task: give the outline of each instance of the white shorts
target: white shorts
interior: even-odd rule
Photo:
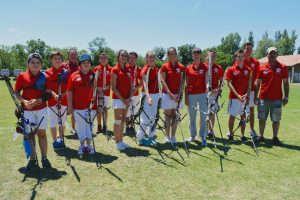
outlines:
[[[76,121],[75,128],[77,132],[79,140],[82,142],[87,139],[92,139],[92,132],[94,125],[94,120],[91,128],[90,125],[87,121],[86,121],[88,117],[88,110],[86,109],[82,110],[74,110],[74,114],[75,120]],[[97,111],[93,110],[91,112],[91,116],[92,120],[95,118],[96,112]]]
[[[228,103],[228,114],[235,117],[239,115],[243,115],[243,110],[244,102],[243,104],[240,100],[236,99],[230,99]],[[247,106],[246,109],[246,113],[249,114],[249,106]]]
[[[38,129],[47,129],[48,125],[48,121],[47,108],[42,108],[44,109],[33,111],[24,111],[24,116],[26,120],[28,119],[31,126],[33,128],[37,127],[39,123],[41,123]],[[42,119],[43,117],[43,121]]]
[[[132,99],[132,101],[129,107],[126,117],[130,117],[128,116],[137,114],[138,110],[139,110],[139,106],[138,105],[140,101],[140,97],[138,96],[133,96]]]
[[[124,103],[119,99],[113,99],[112,102],[112,108],[115,109],[125,109],[126,107]]]
[[[249,103],[249,107],[255,107],[254,100],[254,91],[251,91],[250,96]]]
[[[48,115],[50,123],[50,128],[53,128],[57,126],[58,124],[59,126],[58,121],[59,121],[58,118],[58,110],[56,105],[48,108]],[[66,111],[67,107],[68,106],[61,106],[62,123],[63,127],[66,121],[67,111],[67,109]]]
[[[178,103],[177,103],[173,100],[171,100],[169,95],[165,93],[163,93],[162,96],[162,104],[161,108],[166,110],[167,109],[177,109],[177,107]],[[179,105],[179,109],[182,109],[183,105],[182,100]]]
[[[109,101],[110,97],[108,96],[104,96],[104,107],[108,108],[109,106]],[[102,106],[101,104],[100,106]]]

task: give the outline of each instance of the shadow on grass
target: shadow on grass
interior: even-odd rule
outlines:
[[[19,172],[24,175],[22,182],[25,182],[27,178],[33,178],[37,180],[37,183],[33,186],[31,194],[30,200],[32,200],[36,198],[37,190],[38,187],[41,188],[43,183],[49,180],[57,180],[61,178],[67,174],[68,173],[64,171],[60,171],[55,168],[48,169],[40,168],[39,167],[34,169],[30,171],[26,171],[24,166],[23,168],[19,168]]]

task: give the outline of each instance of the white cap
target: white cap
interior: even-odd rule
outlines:
[[[268,54],[272,51],[276,51],[277,54],[278,52],[278,51],[276,47],[269,47],[267,50],[267,54]]]

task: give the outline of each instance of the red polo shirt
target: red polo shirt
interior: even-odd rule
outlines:
[[[46,70],[47,80],[47,89],[51,90],[57,94],[58,94],[58,74],[63,72],[64,67],[60,67],[59,69],[52,67]],[[61,93],[63,94],[67,89],[67,81],[66,79],[61,81]],[[56,99],[52,96],[50,100],[49,98],[48,105],[50,107],[55,106],[57,103]],[[61,102],[61,105],[66,106],[67,106],[67,95],[64,95]]]
[[[241,68],[236,64],[238,63],[234,63],[234,65],[227,70],[226,76],[226,80],[231,80],[234,88],[239,95],[245,95],[247,92],[248,86],[248,82],[250,75],[250,70],[252,70],[245,65]],[[231,90],[229,94],[229,99],[237,99],[237,98]]]
[[[104,81],[104,75],[103,77],[104,72],[104,68],[101,64],[97,66],[93,69],[94,74],[97,71],[95,70],[100,70],[99,73],[98,82],[97,86],[99,87],[103,87]],[[111,68],[108,64],[106,67],[106,86],[110,85],[111,78],[111,74],[112,66]],[[110,96],[110,87],[107,91],[106,89],[105,96]]]
[[[219,65],[215,63],[214,63],[212,67],[212,88],[213,90],[218,88],[219,86],[219,81],[222,80],[223,76],[224,76],[224,72],[223,68]]]
[[[39,77],[40,73],[36,75],[33,75],[28,69],[27,71],[20,73],[20,74],[17,78],[15,85],[15,91],[17,92],[21,92],[22,90],[22,94],[21,94],[24,99],[29,101],[30,100],[40,98],[43,93],[43,91],[36,89],[34,86]],[[40,110],[48,106],[47,105],[44,101],[42,104],[37,106],[33,107],[32,111]],[[24,106],[24,110],[28,110],[25,108]],[[47,83],[46,86],[47,88]]]
[[[286,66],[278,62],[277,62],[274,69],[271,68],[269,63],[260,66],[258,72],[257,79],[261,79],[260,99],[275,100],[282,100],[282,83],[283,79],[288,78],[288,70]]]
[[[141,70],[138,66],[136,70],[136,75],[134,75],[135,67],[135,66],[133,67],[128,64],[127,66],[130,72],[131,76],[131,78],[135,80],[135,83],[136,87],[139,83],[140,82],[142,81],[141,78],[142,80],[141,75]],[[134,96],[138,96],[139,95],[139,91],[137,90],[135,94],[134,95]]]
[[[131,75],[129,70],[127,67],[121,68],[122,67],[118,64],[112,68],[112,69],[111,73],[116,75],[117,77],[116,83],[116,87],[119,92],[124,99],[129,99],[130,95],[131,83]],[[118,99],[118,98],[113,91],[112,98],[113,99]]]
[[[159,93],[158,80],[158,76],[159,70],[155,65],[154,67],[150,69],[149,74],[148,85],[148,89],[150,94],[154,94]],[[150,68],[148,64],[146,64],[141,71],[141,77],[146,76],[149,68]],[[143,84],[142,91],[145,92],[145,89]]]
[[[259,65],[260,65],[258,60],[254,58],[251,57],[249,61],[245,59],[244,64],[249,67],[252,71],[252,82],[251,91],[254,91],[254,85],[257,75],[259,69]]]
[[[94,74],[91,70],[86,75],[80,72],[81,71],[75,71],[71,76],[68,83],[67,90],[73,92],[73,108],[76,109],[81,110],[89,108],[92,96],[93,88],[93,84],[92,82]],[[95,106],[94,104],[93,109],[95,109],[96,105]],[[96,103],[98,101],[95,101],[95,105]]]
[[[181,72],[184,72],[185,70],[185,66],[180,63],[176,62],[174,67],[170,62],[166,62],[168,63],[164,63],[161,68],[161,72],[166,74],[165,79],[165,81],[169,89],[172,94],[178,94],[180,89],[181,76]],[[166,93],[165,90],[164,93]]]
[[[186,69],[186,78],[188,78],[187,88],[188,90],[188,94],[199,94],[206,93],[206,88],[205,77],[206,73],[208,70],[207,66],[203,63],[200,63],[198,67],[194,64],[189,65]]]

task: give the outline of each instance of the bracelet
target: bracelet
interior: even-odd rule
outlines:
[[[288,97],[284,97],[284,100],[288,100]]]

